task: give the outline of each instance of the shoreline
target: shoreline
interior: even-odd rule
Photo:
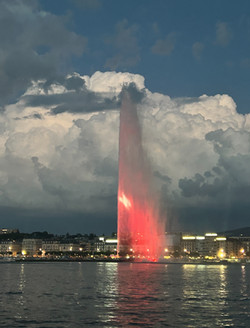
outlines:
[[[153,262],[149,261],[137,261],[129,259],[93,259],[75,258],[77,259],[72,258],[56,259],[55,258],[51,259],[45,258],[24,258],[16,259],[11,258],[7,259],[0,259],[0,264],[7,263],[56,263],[75,262],[80,263],[78,262],[99,263],[119,263],[142,264],[172,264],[195,265],[249,265],[250,261],[242,260],[235,261],[225,260],[185,260],[181,259],[167,260],[161,260]]]

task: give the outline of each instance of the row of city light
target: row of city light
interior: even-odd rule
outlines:
[[[222,248],[220,249],[219,250],[217,254],[218,257],[223,258],[226,256],[225,250]],[[243,247],[242,249],[241,247],[240,252],[242,255],[245,255],[245,251]],[[188,253],[188,251],[185,247],[183,251],[186,253]],[[166,252],[169,250],[165,249]]]
[[[218,241],[225,241],[228,239],[225,237],[218,237],[217,233],[206,233],[205,236],[200,236],[186,235],[182,236],[182,240],[205,240],[206,237],[217,237],[213,240]]]

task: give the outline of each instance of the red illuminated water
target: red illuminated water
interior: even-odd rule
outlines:
[[[137,258],[145,258],[151,261],[157,260],[161,252],[161,237],[164,233],[164,226],[160,221],[158,201],[152,186],[152,175],[149,163],[142,146],[141,128],[139,122],[136,104],[132,101],[129,92],[123,89],[122,98],[122,104],[120,114],[119,160],[119,175],[118,198],[118,250],[120,255],[124,256],[128,254]]]

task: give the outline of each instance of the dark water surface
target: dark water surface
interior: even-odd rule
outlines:
[[[181,327],[250,327],[250,265],[205,265],[113,263],[71,263],[0,263],[0,327],[14,328],[19,327],[51,327],[55,328],[68,327],[170,327],[176,328]]]

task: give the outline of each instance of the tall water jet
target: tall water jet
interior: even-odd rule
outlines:
[[[120,257],[128,254],[132,255],[136,258],[145,258],[149,260],[157,260],[161,253],[161,237],[164,233],[164,226],[160,219],[159,210],[159,203],[153,185],[151,168],[142,144],[142,133],[137,111],[137,105],[134,96],[136,92],[139,94],[135,86],[131,85],[122,89],[122,100],[120,114],[119,156],[119,174],[118,197],[118,250]]]

